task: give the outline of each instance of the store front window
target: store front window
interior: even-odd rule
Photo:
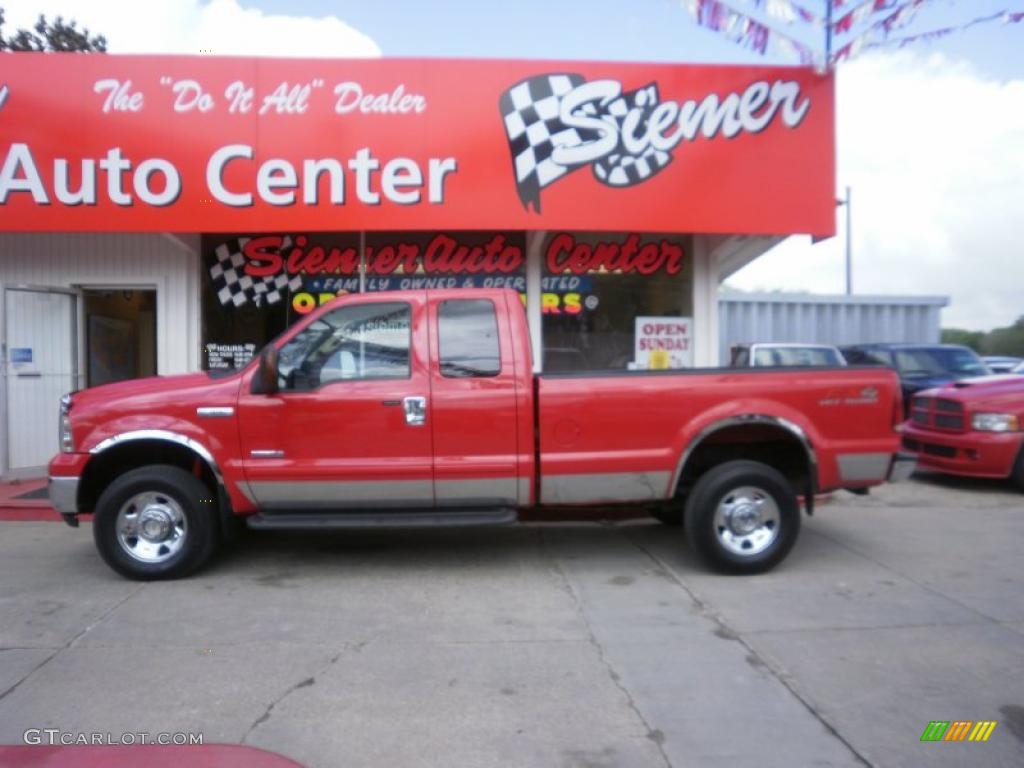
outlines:
[[[340,233],[210,235],[203,238],[205,285],[203,293],[203,361],[205,369],[230,369],[244,366],[262,346],[322,304],[346,293],[417,289],[512,288],[527,300],[527,253],[525,232],[350,232]],[[546,236],[539,253],[544,370],[549,372],[676,368],[692,366],[693,270],[689,237],[651,234],[552,232]]]
[[[345,293],[470,287],[511,288],[526,294],[525,232],[350,232],[344,233],[209,235],[203,238],[205,285],[203,293],[203,368],[228,369],[243,367],[262,346],[323,303]],[[361,241],[366,248],[360,256]]]
[[[688,237],[643,234],[587,234],[559,232],[550,234],[543,245],[542,324],[545,372],[675,368],[692,367],[693,270]]]

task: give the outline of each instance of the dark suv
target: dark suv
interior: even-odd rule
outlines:
[[[895,368],[900,377],[904,404],[908,409],[912,395],[919,391],[960,379],[991,374],[990,370],[974,351],[965,346],[945,344],[913,344],[877,343],[842,347],[841,351],[850,365],[883,365]]]

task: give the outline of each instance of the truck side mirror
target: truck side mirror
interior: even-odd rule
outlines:
[[[278,350],[269,344],[260,354],[256,373],[252,381],[251,392],[255,394],[264,394],[269,395],[277,393],[279,389],[278,382]]]

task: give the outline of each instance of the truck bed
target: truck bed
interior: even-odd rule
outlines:
[[[898,379],[893,371],[879,367],[789,368],[711,369],[542,374],[535,378],[540,450],[539,501],[546,504],[581,504],[631,502],[671,498],[675,491],[684,459],[705,436],[713,440],[744,424],[743,440],[761,440],[770,445],[782,434],[804,440],[819,469],[815,491],[877,483],[885,478],[891,455],[898,449],[898,434],[892,429],[900,409]]]

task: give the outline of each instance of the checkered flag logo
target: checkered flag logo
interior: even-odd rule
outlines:
[[[215,250],[215,263],[210,267],[209,272],[218,299],[222,305],[240,306],[250,301],[259,307],[264,303],[275,304],[281,301],[285,290],[296,291],[302,288],[302,281],[300,275],[289,275],[284,272],[260,278],[253,278],[245,273],[244,268],[246,261],[244,249],[250,238],[238,238],[221,244]],[[290,237],[284,237],[280,250],[284,251],[292,245]]]
[[[574,148],[600,139],[601,131],[568,126],[561,120],[561,102],[566,95],[587,81],[579,74],[560,73],[536,76],[520,82],[501,95],[499,105],[509,143],[518,194],[524,207],[540,213],[540,191],[569,173],[589,164],[598,182],[614,187],[626,187],[646,181],[667,166],[672,160],[669,152],[656,149],[649,144],[639,152],[630,152],[623,143],[621,130],[626,117],[632,111],[639,112],[639,120],[635,133],[644,133],[651,114],[659,102],[657,85],[653,83],[605,101],[587,101],[579,107],[578,114],[605,121],[618,138],[616,146],[603,156],[589,163],[566,165],[554,161],[553,152],[557,147]]]

